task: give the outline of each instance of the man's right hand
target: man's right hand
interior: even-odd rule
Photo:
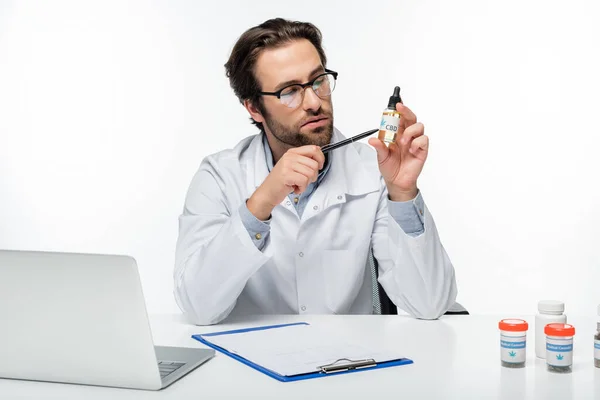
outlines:
[[[265,180],[247,201],[247,206],[250,212],[260,220],[263,221],[268,219],[274,207],[279,204],[292,192],[299,194],[305,191],[308,185],[317,180],[319,170],[323,168],[325,159],[324,155],[319,147],[314,145],[308,145],[291,149],[286,152],[276,164]]]

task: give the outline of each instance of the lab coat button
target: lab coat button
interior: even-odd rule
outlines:
[[[312,208],[315,210],[318,210],[319,207],[316,205]]]
[[[338,200],[342,200],[343,197],[340,195],[338,195],[337,198]]]
[[[306,307],[304,306],[302,306],[301,309],[302,311],[306,311]]]
[[[299,252],[299,256],[302,257],[303,257],[304,253],[303,255],[303,252]]]

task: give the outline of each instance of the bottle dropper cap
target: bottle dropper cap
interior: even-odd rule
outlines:
[[[402,100],[400,96],[400,87],[396,86],[394,89],[393,95],[389,97],[388,108],[392,108],[395,109],[398,102],[402,103]]]

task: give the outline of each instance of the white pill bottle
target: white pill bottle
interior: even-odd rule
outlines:
[[[546,325],[554,323],[560,323],[564,324],[567,323],[567,317],[564,313],[565,306],[563,302],[552,300],[543,300],[538,303],[538,312],[535,317],[535,356],[541,359],[546,359],[546,336],[544,332],[544,329]]]

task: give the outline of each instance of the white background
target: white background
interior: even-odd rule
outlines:
[[[311,21],[321,28],[330,68],[340,73],[334,99],[336,126],[349,136],[376,127],[394,85],[401,85],[403,101],[416,112],[431,138],[431,154],[419,183],[458,275],[459,301],[474,313],[532,313],[539,298],[564,299],[569,314],[593,314],[600,299],[600,171],[598,110],[600,106],[600,9],[596,1],[328,1],[227,1],[202,4],[198,1],[0,1],[0,248],[130,254],[137,259],[150,313],[178,311],[172,296],[172,274],[179,216],[190,179],[204,156],[235,144],[256,131],[228,85],[223,66],[237,37],[246,29],[274,16]]]

